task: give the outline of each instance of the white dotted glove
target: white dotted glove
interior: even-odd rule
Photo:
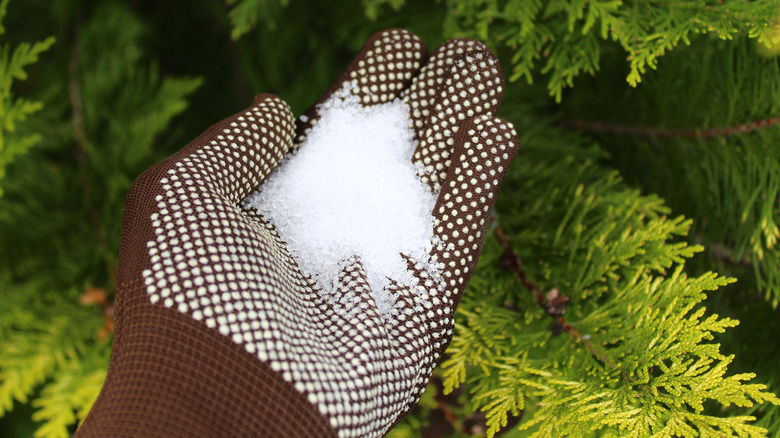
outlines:
[[[517,137],[510,123],[494,117],[503,96],[503,76],[498,62],[485,46],[473,40],[450,40],[428,57],[424,44],[410,32],[394,29],[374,34],[320,104],[349,81],[358,86],[353,91],[365,105],[388,102],[401,96],[409,106],[418,144],[412,160],[423,169],[422,181],[439,195],[433,212],[435,240],[430,255],[436,270],[409,258],[410,270],[419,281],[414,287],[392,282],[389,288],[396,301],[393,316],[379,315],[359,256],[347,260],[332,292],[322,291],[300,270],[270,222],[240,206],[243,199],[259,187],[289,150],[299,146],[319,119],[316,104],[296,127],[287,104],[272,95],[259,95],[250,108],[213,126],[182,150],[144,173],[133,185],[127,197],[122,234],[115,337],[108,376],[101,395],[76,436],[327,436],[374,437],[384,435],[419,399],[434,367],[452,337],[453,315],[480,255],[495,198],[508,167],[517,152]],[[330,300],[326,292],[351,298]]]

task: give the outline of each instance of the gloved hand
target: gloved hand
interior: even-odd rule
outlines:
[[[499,63],[484,45],[472,40],[451,40],[427,57],[427,48],[414,34],[396,28],[374,34],[319,104],[349,81],[358,86],[354,91],[365,105],[388,102],[400,96],[408,103],[419,145],[411,159],[424,167],[423,181],[439,194],[433,213],[436,239],[430,258],[440,267],[434,274],[410,259],[410,269],[420,281],[414,288],[393,281],[389,291],[395,296],[397,314],[385,319],[378,312],[359,256],[349,259],[338,277],[335,292],[355,296],[355,300],[327,301],[311,280],[302,274],[270,222],[241,207],[241,201],[262,183],[289,149],[299,146],[318,118],[316,103],[296,125],[286,103],[271,95],[258,95],[250,108],[215,125],[183,149],[144,173],[133,183],[126,200],[121,241],[115,336],[108,375],[100,396],[76,436],[212,437],[221,436],[335,436],[372,437],[384,435],[419,399],[433,369],[452,337],[453,315],[480,255],[494,202],[507,168],[517,152],[517,137],[510,123],[494,117],[502,98],[504,83]]]

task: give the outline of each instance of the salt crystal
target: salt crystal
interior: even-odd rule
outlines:
[[[336,278],[345,260],[354,255],[361,256],[378,308],[382,314],[391,313],[394,302],[387,290],[389,278],[410,286],[417,283],[407,271],[407,264],[400,254],[406,254],[426,264],[433,235],[433,218],[431,214],[437,198],[420,180],[411,158],[416,145],[406,104],[399,99],[386,104],[363,107],[346,87],[319,107],[320,118],[298,151],[285,158],[263,184],[259,190],[248,197],[244,205],[255,209],[274,224],[280,236],[304,273],[310,275],[325,295],[333,294]]]

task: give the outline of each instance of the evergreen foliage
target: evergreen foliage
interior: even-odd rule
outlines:
[[[48,49],[54,42],[54,38],[50,38],[32,44],[28,43],[21,43],[12,50],[9,44],[0,45],[0,181],[5,176],[6,168],[16,155],[22,154],[39,140],[39,136],[32,134],[23,136],[15,135],[16,124],[24,121],[27,117],[41,108],[42,103],[17,97],[12,94],[12,87],[15,80],[20,81],[28,78],[24,68],[37,61],[40,54]],[[7,8],[9,0],[1,0],[0,5],[0,37],[6,32],[2,24]],[[0,197],[4,193],[0,185]]]
[[[336,3],[295,0],[192,0],[185,11],[179,1],[0,0],[3,43],[0,55],[0,175],[5,192],[0,203],[0,436],[30,430],[40,437],[68,436],[88,411],[104,380],[110,348],[112,307],[122,205],[128,185],[143,170],[179,148],[221,118],[245,107],[255,93],[272,91],[288,101],[298,115],[325,91],[373,31],[399,26],[418,33],[432,49],[449,37],[466,36],[482,39],[498,53],[509,79],[501,115],[517,126],[522,150],[509,172],[496,208],[496,226],[457,314],[455,335],[444,361],[417,408],[389,434],[394,437],[419,437],[446,423],[452,437],[472,436],[481,428],[490,436],[780,436],[780,351],[775,333],[780,332],[780,253],[777,246],[780,187],[780,70],[774,52],[780,43],[780,1],[692,0],[674,2],[539,0],[346,0]]]
[[[776,129],[761,129],[772,123],[768,118],[780,114],[780,69],[776,61],[756,55],[755,47],[743,38],[729,44],[696,45],[671,54],[664,60],[664,68],[647,76],[645,86],[635,89],[615,86],[616,59],[601,77],[583,81],[583,85],[603,93],[624,96],[610,104],[580,100],[582,96],[574,96],[567,104],[566,119],[593,122],[594,106],[598,106],[600,128],[589,125],[591,133],[609,150],[612,162],[646,191],[661,195],[680,213],[699,218],[694,229],[697,238],[711,248],[711,255],[726,264],[746,263],[754,267],[758,288],[775,307],[780,299],[780,251],[777,247],[780,219],[778,204],[780,193],[780,132]],[[684,67],[691,64],[701,66],[708,74]],[[629,133],[628,127],[640,128]]]
[[[771,2],[757,2],[749,3],[739,0],[710,1],[698,0],[676,2],[556,0],[544,2],[540,0],[481,1],[467,2],[452,0],[447,3],[451,10],[444,28],[449,33],[482,39],[513,49],[512,62],[514,66],[511,78],[525,77],[531,83],[536,61],[546,60],[539,73],[551,73],[547,84],[551,95],[560,102],[563,89],[572,86],[574,77],[582,73],[594,75],[599,68],[602,41],[615,41],[623,48],[629,64],[628,82],[634,87],[648,68],[655,70],[658,58],[681,43],[689,44],[693,35],[712,32],[722,39],[730,39],[739,34],[747,34],[768,45],[776,42],[777,37],[771,30],[775,24],[771,19],[777,12],[777,5]]]
[[[273,27],[277,18],[282,10],[290,0],[228,0],[228,5],[235,5],[229,14],[232,25],[232,36],[235,40],[252,29],[256,24],[258,19],[263,20],[267,26]]]
[[[82,295],[94,285],[111,291],[115,274],[122,206],[128,186],[139,173],[162,157],[158,151],[153,155],[152,143],[170,125],[170,119],[186,108],[185,98],[199,86],[201,80],[161,78],[157,65],[145,61],[139,43],[144,33],[144,24],[118,2],[106,2],[95,8],[70,41],[60,40],[67,49],[60,51],[37,71],[44,108],[24,126],[39,134],[39,145],[15,163],[5,182],[6,194],[0,207],[0,245],[7,256],[0,258],[0,286],[4,303],[0,315],[0,416],[14,407],[14,402],[27,403],[33,395],[38,437],[68,437],[77,420],[83,419],[101,388],[111,344],[104,327],[106,315],[96,306],[81,305]]]
[[[723,376],[732,357],[721,354],[718,345],[709,342],[717,334],[738,323],[734,320],[706,314],[701,304],[707,292],[733,281],[709,273],[690,279],[682,271],[684,261],[702,248],[679,242],[677,236],[686,234],[691,221],[668,217],[669,211],[657,197],[644,197],[624,187],[614,173],[601,170],[586,158],[561,160],[551,154],[551,129],[529,129],[521,139],[526,156],[507,182],[510,195],[501,198],[503,213],[498,222],[509,230],[508,238],[518,253],[534,254],[525,268],[539,290],[556,290],[570,297],[564,320],[577,330],[556,335],[549,329],[552,321],[529,293],[501,268],[502,248],[493,238],[480,261],[480,274],[461,304],[458,334],[448,351],[452,356],[443,364],[446,389],[452,389],[468,379],[475,407],[487,412],[488,436],[505,424],[508,414],[534,412],[521,429],[535,432],[529,436],[586,436],[595,431],[630,436],[754,436],[762,430],[744,423],[753,419],[744,416],[725,419],[703,413],[707,399],[745,407],[768,400],[780,402],[764,385],[741,383],[756,376],[749,374]],[[562,174],[575,176],[564,182],[559,178]]]

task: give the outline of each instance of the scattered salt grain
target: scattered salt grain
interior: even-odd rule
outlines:
[[[431,215],[436,199],[420,180],[410,160],[416,145],[411,131],[408,106],[400,99],[386,104],[364,107],[344,88],[319,108],[320,118],[298,151],[285,158],[258,191],[249,196],[244,203],[271,221],[303,272],[311,276],[324,294],[334,293],[335,280],[345,260],[354,255],[361,256],[378,308],[382,314],[391,313],[394,301],[385,288],[389,285],[388,277],[405,284],[416,283],[407,271],[407,264],[400,254],[405,254],[426,263],[433,235],[433,219]]]

